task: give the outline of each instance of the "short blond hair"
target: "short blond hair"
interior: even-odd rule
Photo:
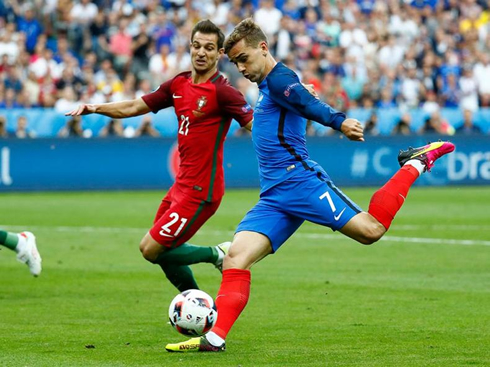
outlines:
[[[226,39],[224,45],[226,55],[234,46],[236,44],[243,39],[244,39],[247,46],[256,47],[260,42],[264,42],[268,43],[267,37],[257,23],[256,24],[252,18],[246,18],[237,25],[232,32]]]

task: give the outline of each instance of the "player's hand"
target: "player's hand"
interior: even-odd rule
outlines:
[[[91,104],[81,104],[75,109],[69,112],[65,113],[65,116],[76,116],[85,115],[93,113],[95,113],[96,109],[95,105]]]
[[[319,96],[315,90],[313,84],[306,84],[302,83],[302,84],[307,91],[313,96],[317,99],[319,99]]]
[[[363,131],[363,127],[360,122],[356,119],[350,118],[346,118],[348,119],[344,120],[341,126],[341,132],[349,139],[355,141],[364,141]]]

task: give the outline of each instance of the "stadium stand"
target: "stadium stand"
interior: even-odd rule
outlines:
[[[134,98],[149,92],[162,82],[189,66],[187,44],[191,27],[198,19],[209,18],[224,29],[225,34],[244,17],[252,16],[268,33],[272,50],[276,57],[297,71],[304,82],[314,84],[322,99],[364,122],[375,112],[378,123],[377,129],[381,135],[389,135],[402,116],[408,112],[411,117],[410,132],[424,133],[423,125],[432,124],[430,128],[441,134],[453,134],[463,124],[464,111],[485,134],[490,133],[490,83],[482,81],[490,81],[490,2],[481,0],[389,0],[385,1],[365,0],[327,1],[261,0],[199,1],[167,0],[12,0],[0,3],[0,115],[6,118],[9,136],[13,136],[19,115],[26,117],[29,130],[39,137],[55,137],[68,120],[62,114],[79,102],[96,103]],[[256,100],[257,88],[241,77],[225,57],[221,62],[220,69],[244,94],[251,104]],[[152,116],[154,126],[162,136],[176,136],[177,126],[171,110]],[[96,137],[110,119],[99,116],[83,116],[82,128],[90,132],[86,136]],[[123,120],[124,128],[136,130],[140,124],[142,117]],[[323,135],[331,133],[315,123],[308,134]],[[439,113],[442,118],[434,128],[431,116]],[[229,133],[235,135],[238,127],[235,123]]]

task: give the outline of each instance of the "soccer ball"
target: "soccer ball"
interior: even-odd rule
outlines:
[[[214,302],[213,298],[201,290],[191,289],[178,294],[172,301],[169,308],[169,319],[171,324],[179,333],[190,336],[200,336],[205,334],[213,327],[216,322],[218,314]]]

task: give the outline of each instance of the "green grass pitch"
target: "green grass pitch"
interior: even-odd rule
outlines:
[[[44,262],[43,274],[37,279],[31,277],[26,266],[16,262],[14,253],[5,248],[0,251],[0,366],[248,366],[490,366],[490,187],[414,188],[385,239],[371,246],[363,246],[319,226],[306,224],[276,253],[255,266],[252,272],[252,292],[249,304],[228,337],[226,353],[216,354],[169,354],[164,349],[165,343],[186,340],[167,324],[168,305],[177,292],[168,282],[159,268],[146,262],[139,254],[138,243],[150,224],[162,196],[161,192],[114,192],[1,194],[0,226],[13,231],[28,229],[36,234]],[[212,245],[230,239],[238,222],[257,200],[257,191],[229,191],[218,212],[193,239],[194,244]],[[210,263],[192,267],[202,289],[215,297],[221,277]],[[346,193],[366,209],[373,189],[346,189]]]

